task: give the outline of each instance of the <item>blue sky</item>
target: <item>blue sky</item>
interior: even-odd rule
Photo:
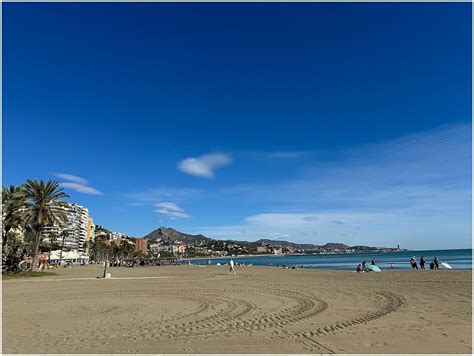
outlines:
[[[139,238],[161,225],[192,233],[202,233],[211,237],[251,240],[269,238],[310,243],[339,242],[412,248],[470,248],[471,244],[471,3],[435,4],[100,4],[51,4],[3,3],[3,184],[20,184],[28,178],[58,179],[74,201],[88,207],[96,223]]]

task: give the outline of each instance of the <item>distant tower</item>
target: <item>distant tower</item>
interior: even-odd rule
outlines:
[[[397,244],[397,249],[400,250],[399,244]]]

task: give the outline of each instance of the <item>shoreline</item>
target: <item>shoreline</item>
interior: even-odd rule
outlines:
[[[461,248],[457,249],[445,249],[441,250],[437,249],[431,250],[412,250],[408,249],[397,251],[390,251],[384,252],[376,251],[364,252],[342,253],[311,253],[307,254],[303,253],[299,254],[281,254],[283,255],[267,254],[244,255],[230,256],[195,257],[187,258],[178,258],[178,260],[190,260],[203,259],[201,260],[210,259],[222,259],[254,257],[280,257],[303,256],[347,256],[369,254],[377,254],[384,255],[389,254],[408,253],[413,253],[420,254],[421,252],[425,252],[452,251],[470,250],[472,254],[473,248]]]

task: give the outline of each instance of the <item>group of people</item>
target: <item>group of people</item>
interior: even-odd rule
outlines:
[[[435,256],[433,260],[430,264],[429,266],[431,270],[435,269],[439,269],[439,267],[441,263],[439,259]],[[359,272],[366,272],[370,270],[371,269],[367,267],[366,261],[363,261],[362,263],[357,266],[356,271]],[[410,264],[413,270],[419,270],[417,258],[414,256],[410,259]],[[419,265],[422,270],[426,270],[425,266],[427,262],[424,256],[421,256],[420,260],[419,261]],[[375,266],[376,262],[374,258],[373,260],[372,258],[371,265]],[[392,268],[393,270],[393,266],[392,264]]]
[[[366,261],[363,261],[362,263],[357,266],[356,270],[358,273],[363,272],[367,272],[369,269],[367,267]],[[376,262],[375,259],[372,259],[371,261],[371,265],[376,266]]]
[[[440,261],[437,257],[436,255],[433,260],[430,264],[430,269],[439,269]],[[413,256],[410,260],[410,264],[413,270],[418,270],[418,264],[417,260],[415,256]],[[422,270],[425,270],[426,259],[423,257],[425,256],[421,256],[419,263]]]

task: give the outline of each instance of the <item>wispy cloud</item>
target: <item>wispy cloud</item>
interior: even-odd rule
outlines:
[[[277,152],[273,152],[269,153],[269,156],[273,158],[288,159],[294,159],[304,157],[307,153],[303,151],[275,151]]]
[[[318,217],[314,216],[305,216],[307,217],[302,217],[302,221],[303,220],[310,222],[317,221],[320,219]]]
[[[232,158],[228,155],[221,153],[211,153],[213,154],[208,154],[197,157],[193,157],[187,158],[178,163],[178,169],[184,173],[199,177],[211,179],[215,177],[215,170],[219,168],[229,164],[232,162]]]
[[[178,202],[178,203],[192,199],[200,198],[201,199],[205,197],[206,193],[202,190],[190,188],[164,187],[160,188],[148,189],[142,191],[131,193],[124,195],[135,203],[140,205],[144,205],[148,203],[154,203],[157,201],[163,201],[172,200]]]
[[[55,176],[59,178],[67,181],[72,182],[83,185],[88,185],[88,181],[85,179],[74,175],[63,173],[56,173]]]
[[[181,208],[175,204],[170,202],[163,202],[155,205],[155,207],[158,209],[154,210],[154,211],[166,216],[167,216],[171,219],[184,218],[189,218],[190,216],[189,214],[185,213],[184,209]]]
[[[64,188],[73,190],[77,192],[85,194],[98,195],[103,195],[103,193],[93,187],[89,186],[89,182],[85,179],[81,177],[65,173],[56,173],[55,176],[66,181],[58,183]]]
[[[290,237],[290,235],[289,234],[275,233],[271,233],[267,236],[270,238],[275,239],[282,239]]]
[[[61,182],[60,185],[65,188],[73,190],[77,192],[85,194],[98,195],[103,195],[103,193],[92,187],[71,182]]]

